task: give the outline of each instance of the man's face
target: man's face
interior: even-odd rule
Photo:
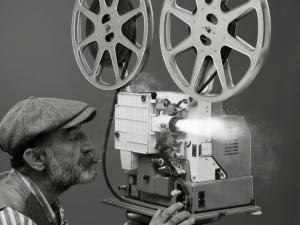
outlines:
[[[82,184],[90,182],[96,177],[97,173],[96,165],[98,160],[95,155],[95,146],[83,131],[80,126],[70,129],[62,129],[55,132],[51,135],[49,140],[50,144],[46,151],[46,160],[45,171],[49,178],[49,188],[54,189],[58,191],[63,191],[71,186],[75,184]]]

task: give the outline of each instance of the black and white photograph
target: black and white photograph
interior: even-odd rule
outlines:
[[[225,225],[298,225],[300,183],[297,166],[300,161],[299,141],[300,119],[300,74],[300,31],[298,27],[300,2],[295,0],[278,1],[272,0],[74,0],[60,1],[31,0],[23,1],[0,0],[0,225],[80,225],[84,224],[157,225],[202,225],[206,224]]]

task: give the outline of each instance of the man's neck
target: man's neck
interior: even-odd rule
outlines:
[[[35,184],[43,195],[49,204],[50,205],[52,205],[56,200],[57,202],[58,198],[62,193],[63,192],[58,192],[54,190],[49,190],[48,180],[45,180],[44,176],[42,179],[39,175],[33,174],[21,174],[27,179],[31,182]]]

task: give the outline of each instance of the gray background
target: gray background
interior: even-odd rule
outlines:
[[[268,224],[277,225],[281,224],[296,225],[298,220],[297,215],[299,211],[299,181],[298,166],[300,157],[298,132],[299,128],[299,77],[300,65],[298,55],[300,51],[300,32],[298,27],[300,2],[296,0],[270,1],[273,28],[272,35],[272,45],[268,60],[257,79],[245,92],[226,103],[228,107],[240,114],[245,115],[253,132],[253,171],[255,179],[255,193],[259,204],[263,206],[263,215],[259,217],[244,215],[234,216],[225,218],[215,224]],[[100,112],[96,120],[91,124],[87,125],[87,129],[98,145],[100,151],[113,93],[98,90],[89,84],[82,76],[75,62],[71,44],[70,30],[71,18],[74,1],[10,0],[0,0],[0,118],[16,102],[30,96],[44,96],[83,100],[97,107]],[[122,224],[124,220],[124,211],[100,204],[101,199],[111,196],[104,183],[101,171],[96,181],[89,185],[74,187],[62,196],[67,217],[72,225],[87,224]],[[176,90],[175,86],[165,69],[160,52],[158,40],[158,32],[156,32],[152,53],[145,71],[154,73],[166,90]],[[119,160],[117,154],[112,154],[110,164],[111,174],[115,184],[119,184],[122,177],[118,164]],[[163,1],[153,0],[156,28],[157,29],[160,8]],[[8,170],[9,166],[7,155],[0,153],[0,171]]]

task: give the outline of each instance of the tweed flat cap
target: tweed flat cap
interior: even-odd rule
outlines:
[[[4,117],[0,124],[0,146],[1,150],[11,155],[13,155],[18,152],[25,149],[32,140],[39,135],[42,134],[53,131],[60,128],[65,129],[90,121],[95,117],[97,112],[95,108],[89,107],[87,103],[78,101],[50,98],[39,98],[31,97],[18,103],[10,109],[8,113]]]

